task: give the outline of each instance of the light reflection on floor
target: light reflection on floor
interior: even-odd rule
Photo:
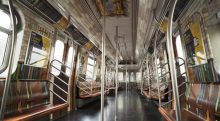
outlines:
[[[161,116],[158,111],[156,106],[154,105],[152,101],[149,101],[143,97],[135,90],[131,90],[126,93],[126,91],[119,91],[118,98],[118,103],[117,110],[118,108],[117,117],[117,121],[159,121],[161,120]],[[88,105],[87,105],[82,108],[77,110],[58,120],[56,121],[99,121],[100,111],[100,102],[98,99],[97,101],[93,102]],[[114,93],[107,96],[105,101],[105,105],[104,112],[105,121],[115,121],[115,102]]]

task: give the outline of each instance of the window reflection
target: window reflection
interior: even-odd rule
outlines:
[[[6,13],[4,11],[0,10],[0,14],[1,18],[0,21],[0,26],[4,28],[9,29],[11,24],[10,16]]]
[[[184,58],[182,45],[180,35],[178,35],[176,39],[176,45],[178,57]],[[183,66],[180,67],[180,72],[183,73],[185,72],[185,67]],[[181,60],[179,60],[179,63],[181,64],[184,62]]]
[[[7,44],[8,37],[8,33],[6,33],[1,30],[0,31],[0,65],[4,64],[3,63],[4,58],[5,54],[5,52]],[[0,17],[1,15],[0,23],[0,27],[4,28],[9,30],[11,24],[10,17],[8,14],[1,10],[0,11]]]
[[[62,62],[63,55],[64,49],[64,43],[62,41],[58,40],[57,40],[55,44],[54,58],[53,56],[53,58]],[[55,60],[53,64],[57,69],[54,69],[53,67],[52,69],[52,73],[56,75],[59,75],[59,72],[61,71],[56,70],[59,69],[60,70],[61,68],[61,64],[56,61]]]
[[[95,62],[94,57],[93,55],[89,55],[88,60],[87,67],[86,76],[86,80],[89,81],[94,81],[96,79],[95,72],[95,64],[96,60]]]
[[[71,67],[73,61],[73,57],[75,53],[74,52],[73,47],[70,47],[68,50],[68,54],[66,64],[68,67]],[[71,70],[70,69],[66,69],[66,74],[70,76],[71,74]]]

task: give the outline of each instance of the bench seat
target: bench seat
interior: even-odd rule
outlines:
[[[3,120],[6,121],[26,121],[35,120],[39,118],[42,118],[44,116],[49,115],[49,114],[57,111],[68,107],[68,104],[66,103],[62,103],[64,104],[59,104],[53,105],[51,104],[42,106],[35,108],[32,109],[27,112],[21,113],[16,115],[10,116],[8,119],[7,117]]]
[[[63,103],[55,104],[50,104],[49,97],[49,87],[48,80],[40,80],[42,81],[36,80],[30,80],[26,81],[22,80],[23,81],[16,80],[18,81],[12,81],[9,88],[9,94],[7,100],[4,117],[4,121],[28,121],[38,119],[43,117],[48,116],[52,113],[68,107],[67,103],[61,102]],[[3,82],[0,82],[0,99],[2,98],[4,86],[5,81],[1,81]]]
[[[90,98],[95,97],[101,95],[101,92],[95,92],[91,94],[88,94],[80,95],[80,98],[84,99],[82,98],[86,99],[84,98]]]
[[[195,114],[191,112],[186,110],[187,109],[182,109],[181,112],[181,121],[205,121],[205,119],[199,117]],[[171,110],[165,109],[161,107],[160,106],[159,111],[164,118],[168,121],[176,121],[175,115],[175,111],[173,110]]]
[[[99,90],[95,90],[97,91],[93,91],[92,94],[84,94],[82,96],[82,94],[78,96],[82,99],[91,98],[93,97],[96,97],[101,95],[101,91]],[[105,89],[104,93],[108,92],[106,91]]]
[[[111,88],[107,88],[110,90],[115,90],[115,87],[109,87]]]
[[[148,99],[159,100],[158,96],[158,92],[155,92],[151,91],[151,95],[149,95],[149,91],[148,90],[144,90],[143,92],[144,96],[148,98]],[[162,96],[161,99],[164,100],[165,98],[165,96]]]

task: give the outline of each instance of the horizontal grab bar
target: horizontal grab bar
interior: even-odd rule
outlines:
[[[62,100],[66,103],[68,102],[63,98],[53,91],[54,90],[49,89],[49,91],[56,95],[56,96]]]
[[[51,73],[54,77],[58,79],[66,85],[69,86],[69,84],[65,82],[63,81],[65,80],[63,80],[57,76],[50,72],[50,75]]]
[[[51,64],[55,61],[59,62],[61,65],[66,67],[71,70],[71,68],[70,67],[66,65],[62,62],[56,59],[53,59],[51,62]]]

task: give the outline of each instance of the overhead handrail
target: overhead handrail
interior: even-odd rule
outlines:
[[[51,62],[52,65],[54,61],[55,62],[59,62],[62,66],[64,66],[69,69],[71,70],[71,67],[70,67],[66,65],[62,62],[56,59],[53,59]]]

